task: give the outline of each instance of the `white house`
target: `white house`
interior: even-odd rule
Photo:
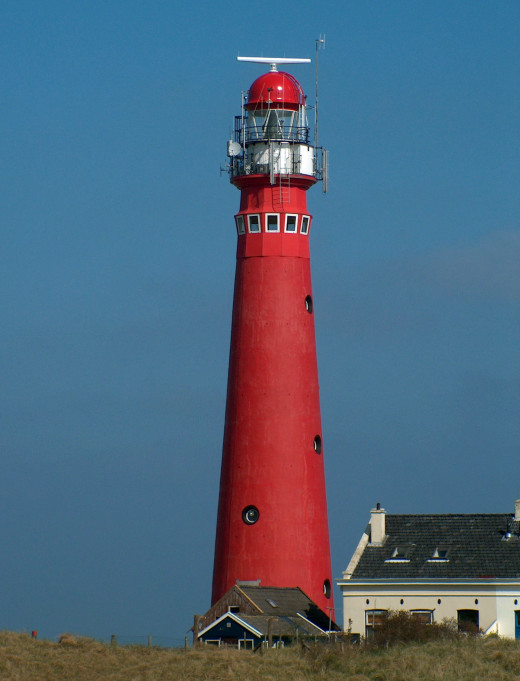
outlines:
[[[506,637],[520,639],[520,500],[516,500],[514,514],[389,515],[379,505],[371,511],[370,521],[339,583],[342,593],[345,631],[368,637],[390,610],[406,610],[425,622],[439,622],[446,618],[455,619],[460,629],[476,629]]]

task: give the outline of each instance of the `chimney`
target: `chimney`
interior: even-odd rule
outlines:
[[[514,520],[518,522],[519,520],[520,522],[520,499],[517,499],[515,502],[515,511]]]
[[[380,503],[377,503],[376,508],[371,509],[371,517],[370,521],[371,533],[371,537],[370,541],[371,545],[382,545],[386,537],[385,530],[385,509],[382,509]],[[520,505],[519,507],[519,514],[520,512]]]

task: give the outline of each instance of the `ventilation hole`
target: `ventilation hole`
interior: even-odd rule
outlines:
[[[442,603],[441,599],[439,598],[437,602],[439,605]]]
[[[313,313],[313,303],[311,295],[307,295],[305,299],[305,307],[308,313],[311,314]]]
[[[320,435],[316,435],[314,439],[314,449],[317,454],[321,454],[322,450],[322,443]]]
[[[330,580],[326,579],[323,584],[323,591],[325,598],[329,599],[331,596],[331,585]]]
[[[474,602],[476,603],[474,604],[478,604],[479,600],[478,602],[478,598],[476,598]]]
[[[243,522],[249,525],[253,525],[258,521],[259,517],[259,510],[254,506],[248,506],[243,509],[242,516]]]
[[[400,604],[403,605],[404,603],[404,599],[400,599]]]
[[[514,605],[517,605],[518,604],[518,600],[516,598],[514,601]]]
[[[370,604],[370,600],[368,599],[366,599],[366,604],[369,605]]]

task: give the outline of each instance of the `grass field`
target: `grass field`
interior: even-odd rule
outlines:
[[[68,637],[61,643],[32,639],[27,635],[0,631],[0,681],[146,681],[309,681],[314,679],[332,681],[487,681],[518,680],[520,675],[520,644],[514,641],[468,637],[452,641],[432,641],[425,643],[411,643],[379,648],[349,647],[342,651],[340,647],[318,647],[307,650],[298,647],[258,652],[203,648],[186,650],[129,646],[114,646],[79,637]]]

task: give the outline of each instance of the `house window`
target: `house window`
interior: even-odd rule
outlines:
[[[269,232],[280,232],[279,221],[279,214],[266,214],[266,224],[267,222],[266,231]]]
[[[245,233],[244,215],[237,215],[236,217],[236,221],[237,231],[239,235],[241,235]]]
[[[293,214],[288,214],[287,216],[286,214],[285,232],[287,232],[296,233],[297,229],[297,222],[298,216]]]
[[[409,559],[412,547],[409,545],[397,545],[394,549],[390,557],[385,560],[385,562],[409,562]]]
[[[427,562],[449,562],[449,547],[446,545],[440,545],[435,548],[432,557]]]
[[[229,612],[236,613],[240,612],[240,606],[238,605],[230,605],[228,609]]]
[[[248,216],[249,232],[252,233],[258,233],[261,231],[260,226],[260,216],[257,214],[253,214]]]
[[[254,647],[254,640],[252,639],[245,638],[243,639],[238,639],[238,649],[251,649],[251,651]]]
[[[458,629],[460,632],[477,633],[479,629],[479,611],[474,609],[462,609],[457,611],[457,617]]]
[[[301,233],[306,235],[309,231],[309,227],[310,217],[308,216],[303,216],[302,218],[301,229]]]
[[[413,620],[418,622],[422,624],[429,624],[433,622],[433,612],[430,610],[411,610],[410,615]]]
[[[366,610],[365,613],[365,635],[367,639],[373,637],[375,628],[382,625],[386,620],[388,616],[388,610]]]

